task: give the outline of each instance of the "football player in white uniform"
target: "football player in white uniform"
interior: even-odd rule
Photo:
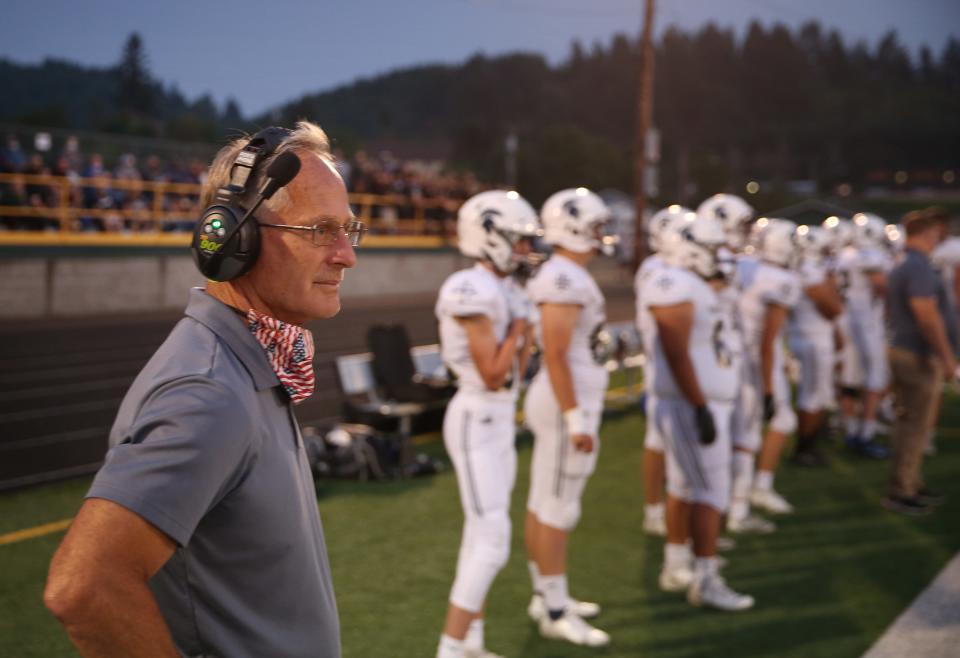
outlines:
[[[525,420],[535,436],[525,530],[534,593],[528,611],[544,637],[590,646],[604,646],[610,642],[609,635],[583,620],[600,612],[596,604],[577,601],[569,597],[566,576],[568,538],[581,516],[581,495],[596,464],[599,447],[599,429],[609,373],[594,358],[590,342],[602,329],[605,318],[605,298],[585,266],[600,252],[612,254],[614,238],[602,235],[610,216],[602,199],[583,187],[559,191],[547,199],[541,211],[545,241],[554,247],[554,253],[527,285],[528,295],[539,310],[539,325],[535,328],[542,351],[542,367],[529,386],[524,405]]]
[[[717,254],[727,241],[722,228],[717,220],[693,217],[672,237],[675,242],[666,252],[670,266],[659,270],[643,284],[641,316],[646,337],[650,337],[649,389],[655,393],[648,422],[657,426],[667,451],[668,533],[660,584],[665,590],[686,590],[690,604],[728,610],[743,610],[753,606],[753,598],[732,591],[719,573],[717,542],[730,495],[730,471],[732,415],[741,373],[737,355],[728,349],[726,339],[731,330],[730,318],[710,282],[719,277]],[[688,538],[692,540],[694,559],[692,581],[686,574],[689,570]]]
[[[645,503],[643,529],[649,534],[664,536],[666,532],[664,497],[665,475],[665,461],[663,444],[653,424],[648,421],[645,426],[644,449],[642,467],[644,498]],[[663,256],[663,250],[668,241],[667,237],[670,232],[677,229],[685,219],[695,216],[692,211],[679,205],[671,205],[655,213],[648,222],[649,247],[652,253],[644,259],[637,271],[634,283],[637,314],[636,323],[643,345],[651,344],[644,339],[643,328],[640,318],[642,305],[641,292],[647,279],[666,265]],[[642,401],[646,412],[651,404],[651,391],[646,388]],[[649,383],[649,360],[645,369],[644,381]]]
[[[847,445],[860,454],[874,458],[885,458],[889,451],[874,440],[877,429],[877,414],[881,399],[889,383],[889,371],[887,361],[884,310],[886,273],[893,263],[884,246],[886,235],[886,222],[875,215],[860,213],[854,216],[855,235],[853,248],[846,249],[841,253],[838,268],[841,290],[844,294],[849,345],[844,350],[840,381],[842,395],[841,404],[845,420]]]
[[[496,658],[484,649],[483,606],[490,584],[509,557],[511,529],[509,506],[516,473],[515,428],[516,388],[509,385],[516,375],[530,306],[518,287],[506,286],[506,277],[530,251],[530,239],[539,232],[539,220],[533,208],[515,192],[486,191],[465,201],[458,214],[459,250],[477,261],[473,267],[451,274],[441,288],[436,306],[443,361],[456,376],[458,390],[446,409],[443,426],[444,443],[455,468],[465,520],[455,579],[450,595],[447,615],[436,658]]]
[[[741,261],[738,274],[741,291],[739,306],[745,347],[745,377],[741,401],[747,426],[735,436],[734,475],[731,509],[728,519],[728,529],[733,532],[772,532],[775,527],[770,521],[749,513],[751,503],[775,513],[787,513],[793,507],[773,489],[774,474],[786,439],[796,428],[796,415],[791,406],[789,385],[786,377],[783,341],[783,332],[789,311],[797,305],[801,296],[800,281],[795,269],[799,257],[794,224],[788,220],[760,218],[755,225],[755,252],[760,260],[753,263]],[[760,441],[763,422],[769,423],[766,434]],[[760,454],[754,477],[755,455],[759,450]]]
[[[825,261],[831,244],[830,236],[823,227],[803,225],[797,228],[797,240],[801,253],[799,272],[803,293],[801,300],[790,313],[787,326],[788,343],[791,352],[800,364],[800,380],[797,392],[798,436],[794,462],[800,465],[814,466],[826,464],[816,444],[822,427],[823,414],[834,395],[835,338],[833,320],[843,312],[842,300],[832,273],[828,271]]]

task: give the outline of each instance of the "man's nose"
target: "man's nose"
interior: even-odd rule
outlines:
[[[335,242],[331,245],[332,251],[330,258],[332,263],[345,268],[352,268],[356,263],[356,252],[345,231],[338,231]]]

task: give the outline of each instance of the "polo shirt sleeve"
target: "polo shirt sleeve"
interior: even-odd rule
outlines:
[[[253,438],[256,426],[238,396],[221,382],[203,376],[190,376],[169,382],[157,388],[145,399],[135,419],[118,444],[111,448],[86,497],[110,500],[132,511],[162,531],[182,546],[186,545],[203,517],[241,481],[254,456]]]

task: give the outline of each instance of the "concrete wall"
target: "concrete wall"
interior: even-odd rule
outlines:
[[[180,310],[185,306],[189,289],[203,284],[204,279],[196,270],[190,257],[177,255],[123,256],[58,256],[0,259],[0,321],[54,317],[76,317]],[[356,267],[347,272],[341,294],[348,299],[372,299],[385,296],[435,293],[448,275],[470,263],[453,250],[369,250],[361,251]],[[608,259],[597,259],[591,268],[601,286],[619,285],[625,282],[624,274]]]

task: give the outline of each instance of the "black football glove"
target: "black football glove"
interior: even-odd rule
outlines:
[[[705,445],[710,445],[715,441],[716,435],[716,429],[713,416],[707,405],[700,405],[695,408],[695,414],[696,422],[699,434],[699,441]]]
[[[769,422],[775,414],[776,408],[773,394],[765,394],[763,401],[763,422]]]

